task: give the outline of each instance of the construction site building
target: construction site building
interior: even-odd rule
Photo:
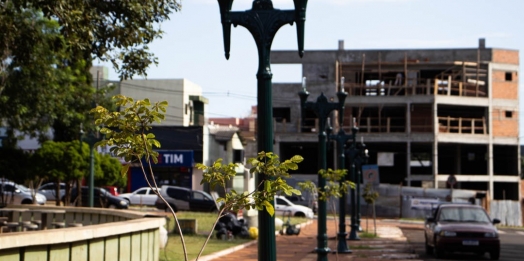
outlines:
[[[302,113],[298,94],[304,87],[310,93],[308,101],[314,101],[322,92],[330,101],[337,102],[337,91],[347,92],[343,122],[338,122],[335,111],[329,121],[335,133],[341,128],[349,135],[353,126],[358,127],[357,141],[365,143],[369,152],[369,164],[378,164],[381,183],[398,184],[415,187],[444,188],[450,175],[456,176],[456,188],[486,191],[491,199],[520,200],[519,96],[519,51],[485,47],[485,39],[479,39],[479,46],[474,48],[433,49],[357,50],[345,50],[343,41],[339,41],[339,50],[307,50],[302,60],[294,51],[278,50],[271,53],[271,64],[300,64],[306,81],[305,86],[297,78],[297,83],[273,83],[273,110],[275,138],[274,150],[283,160],[297,154],[306,158],[295,175],[307,177],[318,173],[318,119],[312,110]],[[336,162],[337,156],[331,148],[327,154],[328,162]]]

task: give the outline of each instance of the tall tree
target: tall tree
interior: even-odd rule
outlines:
[[[39,136],[41,141],[46,140],[45,131],[52,126],[55,131],[55,141],[70,141],[78,138],[78,131],[83,123],[85,130],[94,129],[86,115],[94,102],[102,103],[91,87],[92,77],[88,72],[94,59],[111,62],[118,72],[121,79],[132,78],[133,74],[146,75],[146,69],[152,64],[157,64],[157,59],[149,50],[148,45],[163,34],[158,24],[168,19],[171,13],[180,9],[179,1],[173,0],[85,1],[81,0],[18,0],[0,2],[0,83],[0,117],[4,119],[10,131],[7,146],[16,144],[14,129],[33,136]]]

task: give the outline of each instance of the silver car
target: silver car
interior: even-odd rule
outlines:
[[[51,201],[62,200],[65,194],[65,183],[60,183],[59,193],[59,197],[56,197],[56,183],[46,183],[38,188],[38,192],[46,197],[46,199]]]
[[[22,185],[15,183],[11,181],[0,181],[0,203],[9,204],[33,204],[33,198],[32,191],[35,195],[36,203],[40,205],[45,205],[46,201],[46,197],[45,196],[30,189]]]
[[[154,190],[149,187],[142,187],[130,193],[124,193],[117,196],[123,198],[128,201],[129,204],[134,205],[149,205],[154,206],[158,196],[156,195]]]

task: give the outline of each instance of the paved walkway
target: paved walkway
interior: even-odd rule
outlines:
[[[378,238],[372,239],[362,238],[358,241],[348,241],[348,246],[352,253],[348,254],[336,254],[332,253],[328,254],[328,261],[343,260],[351,260],[355,261],[366,260],[417,260],[418,256],[414,253],[414,249],[409,244],[399,228],[399,223],[395,221],[381,220],[377,220],[377,232]],[[283,235],[276,236],[277,257],[277,261],[313,261],[317,260],[317,255],[314,251],[317,245],[317,220],[315,219],[302,226],[299,236]],[[198,261],[258,261],[257,255],[258,247],[256,240],[253,242],[206,256],[201,257]],[[334,220],[327,220],[328,247],[333,251],[337,249],[336,233],[338,229]],[[369,231],[373,232],[373,221],[369,220]],[[363,229],[366,229],[366,219],[360,221]],[[421,227],[419,223],[412,226]],[[410,224],[401,224],[405,226]]]

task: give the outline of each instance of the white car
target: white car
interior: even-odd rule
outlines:
[[[37,205],[45,205],[46,201],[46,197],[45,196],[30,189],[22,185],[9,181],[0,181],[0,203],[7,204],[16,204],[14,205],[23,204],[33,204],[33,197],[32,193],[35,193],[35,197]]]
[[[123,198],[128,201],[129,204],[134,205],[147,205],[154,206],[158,196],[156,195],[154,190],[149,187],[143,187],[138,189],[131,193],[124,193],[117,196]]]
[[[60,183],[59,193],[59,197],[56,197],[56,183],[47,183],[37,188],[38,193],[43,194],[46,198],[48,200],[53,201],[60,200],[64,197],[65,193],[65,183]]]
[[[280,215],[285,217],[289,216],[300,217],[313,218],[314,216],[313,210],[311,208],[300,205],[295,204],[290,201],[283,196],[275,196],[275,215]]]

